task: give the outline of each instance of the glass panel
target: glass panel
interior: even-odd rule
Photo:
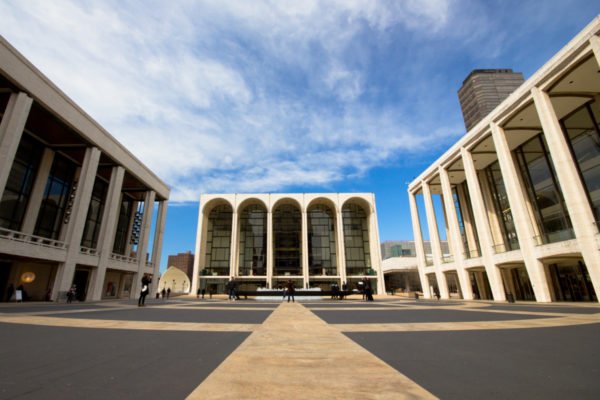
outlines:
[[[344,240],[346,263],[346,270],[348,275],[367,275],[371,273],[371,266],[370,245],[368,237],[368,219],[366,214],[362,207],[354,204],[348,204],[343,207],[342,216],[343,214]]]
[[[281,205],[273,212],[273,230],[274,252],[274,275],[294,275],[298,276],[302,275],[301,252],[301,234],[302,230],[301,213],[299,209],[292,205]]]
[[[534,207],[536,218],[541,234],[538,243],[551,243],[573,238],[571,222],[563,200],[562,192],[556,178],[552,160],[547,148],[543,134],[541,133],[521,146],[515,151],[530,200]]]
[[[334,212],[328,207],[324,205],[317,205],[308,210],[308,237],[309,259],[309,275],[337,275],[336,260],[336,236]]]
[[[239,259],[239,275],[261,275],[266,276],[266,261],[267,211],[263,206],[255,204],[256,205],[250,205],[243,210],[240,215]]]
[[[70,200],[71,190],[74,175],[76,167],[71,161],[57,153],[54,158],[53,164],[47,181],[45,193],[40,209],[36,226],[35,234],[40,236],[57,239],[63,225],[63,220],[67,205]]]
[[[574,157],[591,205],[596,221],[600,221],[600,135],[597,122],[594,118],[591,110],[598,107],[594,102],[583,107],[562,121],[563,128],[569,141]]]
[[[133,200],[129,198],[124,198],[122,201],[119,213],[119,218],[116,231],[114,244],[113,248],[113,252],[117,254],[125,255],[127,244],[128,230],[130,221],[131,221],[133,209]]]
[[[38,169],[43,149],[42,145],[26,134],[23,135],[17,151],[0,203],[0,227],[15,230],[20,230],[33,184],[34,179]]]
[[[488,179],[496,214],[499,221],[504,241],[503,246],[496,246],[496,252],[500,252],[518,249],[519,245],[515,227],[502,176],[497,160],[486,169],[486,175]]]
[[[108,184],[96,176],[96,178],[93,189],[83,234],[81,245],[90,248],[96,248],[104,209]]]
[[[207,240],[206,249],[206,260],[204,274],[227,276],[230,271],[230,257],[231,243],[232,221],[233,213],[232,208],[228,205],[219,205],[212,209],[208,217],[208,223],[207,230],[212,236],[212,241]]]

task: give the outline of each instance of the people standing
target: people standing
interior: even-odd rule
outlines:
[[[141,281],[142,285],[140,296],[138,302],[138,307],[141,307],[145,305],[145,299],[149,292],[149,285],[151,281],[147,276],[144,276]]]
[[[293,281],[291,280],[289,280],[286,286],[287,293],[288,299],[287,301],[289,304],[290,300],[290,296],[292,300],[294,303],[295,301],[294,295],[295,291],[295,286]]]
[[[73,300],[76,296],[76,286],[74,283],[67,293],[67,303],[72,303]]]
[[[166,297],[166,290],[163,286],[162,292],[161,290],[162,299],[164,300]]]
[[[171,288],[167,288],[167,293],[166,291],[167,299],[169,299],[171,291]]]
[[[367,301],[373,301],[372,289],[370,280],[367,278],[365,278],[365,296]]]
[[[228,282],[227,285],[228,295],[228,299],[231,301],[235,301],[237,296],[236,293],[236,283],[233,277],[233,275]]]

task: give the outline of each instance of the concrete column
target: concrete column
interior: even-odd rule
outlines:
[[[490,124],[492,136],[497,153],[499,163],[517,235],[520,249],[526,269],[530,279],[536,298],[537,302],[551,302],[551,297],[549,287],[543,265],[535,258],[535,238],[536,234],[533,227],[535,223],[532,219],[528,211],[526,202],[527,194],[521,184],[518,175],[517,169],[512,156],[504,130],[494,123]]]
[[[271,210],[267,214],[267,255],[266,253],[267,261],[267,288],[272,289],[272,281],[274,273],[273,269],[274,265],[273,242],[273,216]]]
[[[534,87],[532,93],[535,105],[555,168],[556,175],[561,187],[564,198],[575,234],[578,240],[584,261],[586,265],[596,293],[600,293],[600,253],[596,239],[597,229],[594,223],[595,219],[588,200],[587,192],[580,178],[576,162],[573,158],[566,138],[562,130],[548,94]]]
[[[21,229],[22,232],[28,234],[33,234],[36,224],[43,198],[49,174],[50,174],[55,152],[49,148],[45,148],[40,163],[33,185]]]
[[[230,267],[229,276],[237,276],[237,262],[238,256],[237,258],[238,252],[238,214],[234,211],[232,214],[232,228],[231,232],[230,255]]]
[[[22,92],[10,94],[11,95],[0,124],[0,199],[2,198],[9,175],[11,171],[14,160],[33,101],[27,94]]]
[[[200,264],[201,260],[204,256],[202,243],[203,237],[202,237],[204,221],[204,218],[202,210],[202,204],[199,202],[198,223],[195,248],[195,254],[193,267],[193,271],[191,283],[191,287],[192,293],[196,293],[199,287],[199,279]]]
[[[371,202],[372,206],[371,214],[369,218],[370,225],[369,228],[370,248],[372,268],[376,271],[377,281],[377,293],[380,295],[387,295],[387,291],[385,289],[385,284],[384,275],[382,269],[382,262],[379,231],[376,208],[375,210],[375,201],[374,194],[371,194],[372,198]]]
[[[505,301],[506,299],[502,283],[501,271],[497,268],[493,262],[492,253],[492,237],[490,228],[488,222],[482,194],[478,179],[477,173],[471,153],[464,148],[461,148],[461,153],[472,207],[475,220],[478,221],[477,226],[477,233],[479,238],[483,261],[488,278],[491,287],[494,300],[499,301]]]
[[[133,298],[137,297],[140,291],[141,280],[144,274],[146,266],[146,254],[148,249],[150,232],[152,221],[155,197],[156,193],[150,189],[145,194],[140,232],[139,242],[137,246],[137,264],[138,262],[137,272],[132,283],[132,289],[131,293]]]
[[[505,246],[508,250],[508,243],[504,243],[504,238],[500,226],[500,222],[497,215],[491,190],[487,177],[481,170],[479,174],[482,193],[487,216],[492,236],[492,241],[493,253],[496,253],[496,246],[506,245]]]
[[[302,268],[303,284],[303,288],[305,288],[308,281],[308,245],[308,230],[307,213],[306,209],[302,208],[301,213],[301,258]]]
[[[428,182],[423,181],[422,186],[427,220],[434,263],[438,285],[440,292],[440,296],[445,299],[449,298],[448,288],[445,275],[441,271],[442,259],[442,255],[438,228],[431,194]]]
[[[444,201],[445,214],[448,225],[448,233],[451,246],[450,250],[453,254],[454,260],[456,267],[458,279],[464,299],[469,300],[473,300],[473,295],[471,286],[469,280],[468,272],[464,268],[464,258],[460,231],[458,221],[451,185],[449,179],[448,172],[441,165],[438,169],[440,177]]]
[[[341,209],[336,210],[336,232],[337,258],[337,262],[338,274],[342,282],[347,282],[346,260],[345,257],[345,242],[344,237],[343,218],[343,214]]]
[[[111,177],[107,193],[98,241],[99,253],[99,258],[98,268],[93,272],[88,296],[90,300],[95,301],[100,300],[102,296],[103,285],[107,268],[110,263],[110,256],[112,252],[115,236],[116,229],[118,222],[121,203],[121,193],[124,174],[124,168],[117,166],[112,168]]]
[[[426,267],[426,263],[424,249],[424,245],[422,237],[421,228],[416,200],[416,195],[410,192],[408,194],[409,198],[410,210],[414,236],[415,248],[418,265],[418,271],[420,276],[424,298],[431,300],[432,296],[430,289],[429,281],[425,272]]]
[[[464,247],[464,254],[466,258],[474,258],[474,251],[478,251],[480,247],[478,244],[479,240],[477,237],[475,221],[472,221],[471,214],[470,201],[468,191],[465,190],[461,184],[457,188],[457,193],[461,210],[465,235],[465,239],[468,245],[468,249]],[[465,254],[468,250],[469,254]]]
[[[168,203],[165,199],[164,201],[159,201],[158,212],[154,234],[154,239],[151,259],[153,264],[153,281],[150,286],[150,293],[153,294],[158,290],[158,279],[160,272],[160,266],[162,251],[162,247],[166,222],[167,207]],[[187,289],[191,291],[191,287]]]
[[[80,252],[80,246],[95,180],[101,153],[99,149],[94,147],[86,148],[83,163],[81,167],[78,181],[70,217],[65,236],[65,241],[67,245],[67,257],[64,263],[59,264],[55,280],[54,288],[52,297],[55,301],[58,298],[59,292],[68,290],[71,286],[76,265],[75,260],[76,255]]]

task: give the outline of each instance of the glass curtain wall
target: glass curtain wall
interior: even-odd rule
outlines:
[[[28,135],[24,133],[18,148],[0,203],[0,227],[12,230],[20,230],[33,184],[39,165],[43,149],[42,145]]]
[[[125,254],[127,247],[127,243],[129,224],[131,220],[132,216],[134,200],[131,198],[124,196],[123,197],[120,208],[119,214],[119,218],[117,226],[115,235],[115,239],[113,247],[113,253],[122,255],[126,255]]]
[[[334,212],[328,207],[324,205],[315,205],[308,210],[308,238],[309,260],[309,275],[337,275],[336,248],[336,236]]]
[[[540,133],[519,147],[515,151],[523,179],[533,208],[540,234],[537,238],[539,244],[551,243],[575,238],[573,232],[569,215],[565,205],[560,186],[556,178],[552,160],[547,148],[544,136]]]
[[[342,209],[344,233],[344,243],[346,263],[346,270],[348,275],[368,275],[371,271],[371,262],[369,236],[368,221],[367,215],[362,207],[354,204],[346,204]]]
[[[491,190],[492,197],[496,214],[499,221],[504,243],[500,246],[495,247],[496,252],[501,252],[519,249],[519,245],[511,210],[504,184],[498,161],[496,161],[489,166],[485,171]]]
[[[456,208],[457,215],[463,246],[465,257],[468,258],[478,257],[481,253],[480,252],[479,243],[476,236],[476,229],[474,225],[474,219],[470,202],[468,186],[465,181],[460,185],[465,197],[459,195],[458,189],[455,186],[452,190],[455,208]],[[470,244],[468,237],[467,228],[465,217],[472,223],[472,232],[474,236],[474,246]]]
[[[232,222],[233,212],[231,206],[224,204],[213,207],[208,216],[205,267],[203,271],[206,275],[225,276],[229,275],[230,269],[231,236],[232,232]]]
[[[276,276],[288,275],[297,276],[302,276],[302,261],[301,244],[302,228],[301,213],[298,207],[290,204],[285,204],[276,208],[273,214],[274,268],[273,274]]]
[[[583,183],[588,195],[588,199],[592,208],[596,222],[600,222],[600,137],[598,121],[600,117],[597,104],[594,102],[587,104],[560,122],[564,132],[568,140]]]
[[[108,188],[108,184],[104,181],[97,177],[95,180],[87,216],[81,243],[81,246],[94,249],[97,247],[97,243],[104,211],[106,196]]]
[[[70,200],[71,190],[75,190],[73,182],[76,166],[69,160],[63,156],[57,153],[54,158],[53,164],[47,182],[45,192],[40,209],[35,230],[35,235],[46,237],[52,239],[58,239],[63,223],[63,219],[67,210],[67,204]]]
[[[257,204],[253,204],[246,207],[240,214],[239,220],[240,224],[239,249],[239,275],[250,276],[255,275],[266,276],[267,228],[267,211],[265,207]]]

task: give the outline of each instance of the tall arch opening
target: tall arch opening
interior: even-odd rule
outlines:
[[[300,208],[292,204],[283,204],[275,208],[273,215],[273,234],[274,270],[273,272],[275,276],[302,276],[302,254],[301,250],[302,244],[302,220]]]
[[[337,271],[335,215],[334,211],[328,206],[323,204],[319,204],[309,207],[307,214],[308,220],[308,251],[309,275],[314,276],[332,276],[337,275]]]
[[[231,206],[227,204],[222,204],[214,207],[208,215],[207,222],[205,264],[204,273],[207,275],[226,276],[229,274],[231,243],[233,210]]]
[[[266,269],[267,239],[267,210],[263,205],[257,204],[250,204],[243,209],[240,213],[239,220],[240,231],[239,232],[239,257],[238,272],[240,276],[266,276],[267,273]]]
[[[370,248],[368,222],[368,216],[363,207],[359,205],[351,203],[343,206],[342,211],[344,234],[344,244],[346,264],[346,271],[348,276],[369,275],[372,270]]]

